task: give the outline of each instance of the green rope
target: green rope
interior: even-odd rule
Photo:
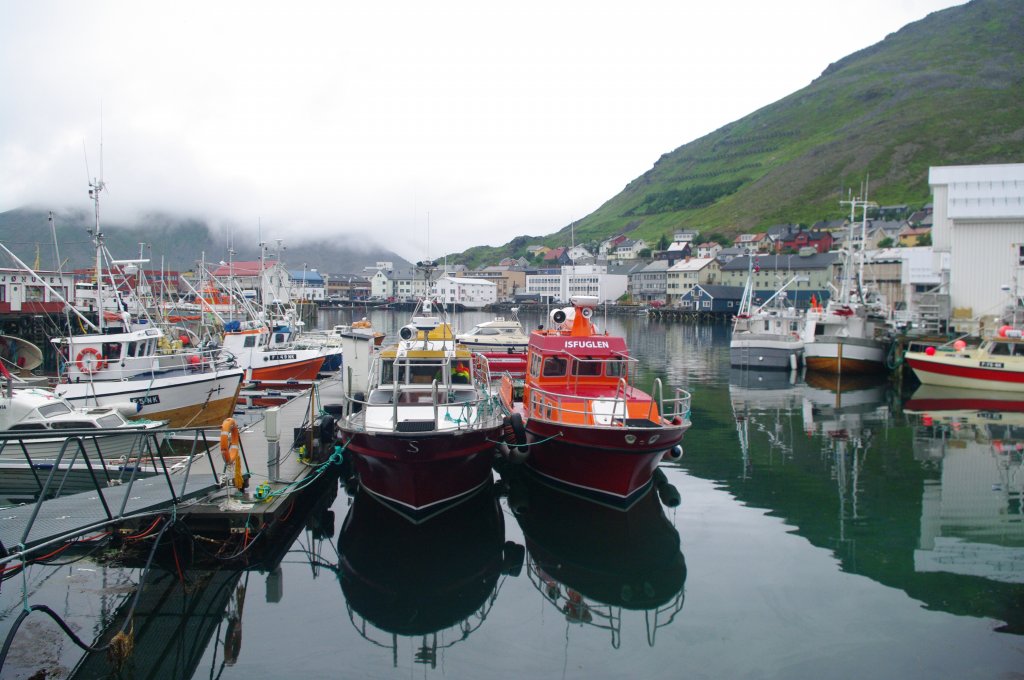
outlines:
[[[487,442],[495,444],[507,444],[511,447],[529,447],[539,445],[560,437],[564,436],[564,433],[560,432],[549,437],[532,442],[525,442],[522,444],[518,444],[510,443],[504,440],[496,440],[486,439]]]
[[[331,465],[340,465],[344,462],[343,453],[347,446],[347,442],[344,446],[340,445],[336,445],[334,451],[325,462],[319,465],[313,474],[289,484],[279,489],[271,491],[263,501],[268,503],[271,499],[282,497],[291,493],[303,490],[312,484],[324,474]]]

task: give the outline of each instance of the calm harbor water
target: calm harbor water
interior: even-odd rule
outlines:
[[[729,369],[727,327],[656,323],[641,317],[610,317],[607,327],[625,335],[642,364],[642,387],[657,377],[693,392],[692,426],[681,462],[662,465],[682,502],[666,508],[652,492],[627,512],[612,511],[554,492],[522,475],[508,474],[491,491],[417,528],[371,501],[331,486],[275,572],[187,571],[183,588],[175,571],[152,572],[135,617],[135,655],[116,677],[157,678],[351,677],[756,678],[1010,678],[1024,673],[1024,467],[1024,403],[971,411],[944,394],[899,395],[884,382],[845,384]],[[27,600],[52,606],[88,641],[119,619],[140,570],[90,558],[57,566],[38,566],[2,584],[4,633]],[[103,677],[111,672],[104,655],[83,656],[47,618],[33,614],[16,639],[1,677]],[[394,336],[406,315],[373,312],[374,325]],[[350,311],[322,312],[322,326],[351,321]],[[490,315],[466,312],[455,318],[461,330]],[[522,315],[527,328],[541,322],[540,315]]]

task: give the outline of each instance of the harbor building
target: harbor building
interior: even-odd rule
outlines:
[[[968,325],[968,320],[999,315],[1011,301],[1011,294],[1019,297],[1024,289],[1021,276],[1024,265],[1024,163],[1011,164],[931,167],[928,180],[934,196],[932,240],[935,253],[950,253],[949,287],[954,324]]]

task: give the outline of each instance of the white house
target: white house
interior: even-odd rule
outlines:
[[[1004,287],[1017,286],[1016,295],[1020,296],[1024,290],[1024,282],[1020,279],[1024,271],[1024,163],[991,165],[931,167],[929,173],[929,181],[934,197],[932,240],[934,251],[950,253],[949,289],[955,325],[957,319],[998,315],[1011,300]]]
[[[478,309],[497,301],[497,286],[496,282],[480,279],[459,277],[443,276],[434,283],[433,294],[440,301],[446,304],[457,304],[469,309]]]
[[[609,259],[634,259],[638,258],[640,252],[648,247],[646,243],[643,239],[627,239],[618,245],[609,255]]]

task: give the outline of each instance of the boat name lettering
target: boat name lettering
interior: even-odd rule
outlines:
[[[273,354],[268,357],[268,359],[273,360],[292,360],[297,358],[297,354]]]
[[[980,361],[978,366],[985,368],[1004,368],[1004,364],[1002,362]]]
[[[577,340],[566,341],[565,346],[568,349],[608,349],[610,346],[607,341]]]
[[[148,396],[136,397],[131,397],[130,400],[132,402],[144,406],[149,405],[156,404],[160,403],[160,399],[159,395],[146,395]]]

